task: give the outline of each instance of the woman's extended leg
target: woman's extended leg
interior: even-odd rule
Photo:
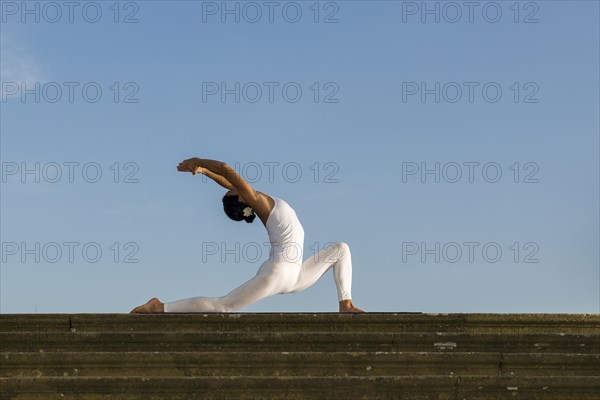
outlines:
[[[233,312],[256,302],[266,297],[288,291],[297,282],[300,271],[300,266],[295,264],[271,262],[267,261],[261,265],[255,277],[232,291],[227,295],[220,297],[196,297],[172,302],[164,304],[164,312]]]
[[[350,250],[348,245],[343,242],[338,242],[325,248],[312,257],[308,258],[303,262],[302,267],[298,281],[294,287],[290,292],[299,292],[313,285],[328,269],[333,268],[333,275],[338,295],[338,299],[340,303],[340,311],[349,311],[360,312],[361,310],[353,306],[351,299],[352,269],[352,263]]]

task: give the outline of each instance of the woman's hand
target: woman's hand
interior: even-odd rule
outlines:
[[[227,178],[223,176],[224,172],[229,173],[230,169],[237,177],[237,174],[225,163],[215,160],[202,159],[195,157],[183,161],[177,166],[177,170],[183,172],[190,172],[194,175],[198,173],[205,175],[213,180],[221,186],[229,190],[236,188]]]
[[[194,175],[197,173],[202,173],[204,169],[200,165],[200,159],[195,157],[183,161],[179,163],[178,167],[177,165],[177,170],[183,172],[190,172]]]

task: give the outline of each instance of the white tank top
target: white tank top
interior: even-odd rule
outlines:
[[[295,212],[288,203],[279,198],[271,196],[275,202],[274,206],[269,215],[265,226],[267,230],[271,247],[269,261],[279,261],[302,264],[304,240],[304,230]]]

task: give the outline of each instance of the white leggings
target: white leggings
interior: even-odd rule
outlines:
[[[272,295],[299,292],[311,286],[328,270],[333,267],[333,274],[339,301],[351,299],[352,264],[350,251],[348,245],[342,241],[329,246],[304,261],[302,265],[281,261],[267,261],[262,264],[255,277],[222,297],[195,297],[164,304],[164,312],[233,312]]]

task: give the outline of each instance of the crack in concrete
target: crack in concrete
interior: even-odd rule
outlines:
[[[503,372],[504,358],[504,354],[502,353],[500,353],[500,361],[498,365],[498,376],[501,377],[503,376]]]

